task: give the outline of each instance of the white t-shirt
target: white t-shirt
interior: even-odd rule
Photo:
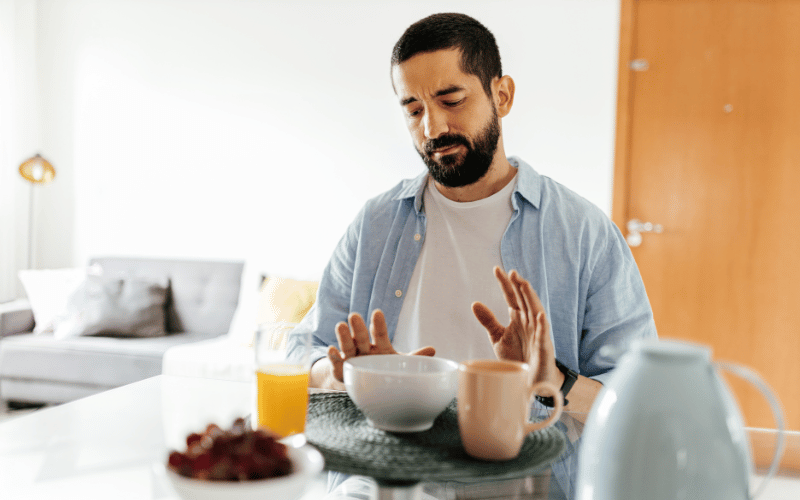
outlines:
[[[502,266],[500,244],[513,212],[511,198],[516,182],[516,177],[501,190],[488,198],[472,202],[455,202],[442,195],[435,186],[433,180],[429,180],[423,195],[425,216],[427,220],[426,235],[401,310],[393,342],[395,349],[400,352],[407,352],[429,345],[436,348],[436,356],[460,362],[470,359],[496,359],[487,331],[476,319],[471,309],[472,302],[480,301],[489,307],[501,323],[508,324],[508,306],[493,272],[493,266]]]

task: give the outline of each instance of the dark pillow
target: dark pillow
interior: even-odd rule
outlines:
[[[169,283],[167,279],[158,280],[141,278],[133,278],[107,277],[90,274],[69,299],[65,315],[60,318],[54,329],[54,338],[64,338],[80,336],[101,335],[133,337],[152,337],[166,335],[166,323],[165,306]]]

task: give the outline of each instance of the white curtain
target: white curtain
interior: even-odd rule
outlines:
[[[0,302],[11,300],[25,295],[17,278],[17,270],[27,267],[29,185],[18,175],[18,167],[21,162],[36,152],[40,135],[37,97],[38,89],[36,79],[36,0],[0,0]]]

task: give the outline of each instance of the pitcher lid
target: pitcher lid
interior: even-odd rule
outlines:
[[[703,361],[710,362],[712,351],[709,346],[687,341],[650,339],[641,339],[633,342],[630,350],[653,358],[674,361]]]

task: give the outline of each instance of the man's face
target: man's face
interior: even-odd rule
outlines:
[[[406,122],[416,148],[436,182],[448,187],[460,187],[474,183],[486,174],[494,158],[500,135],[500,125],[495,105],[485,92],[478,76],[463,73],[460,67],[461,52],[454,49],[419,54],[392,69],[393,83],[406,117]]]

